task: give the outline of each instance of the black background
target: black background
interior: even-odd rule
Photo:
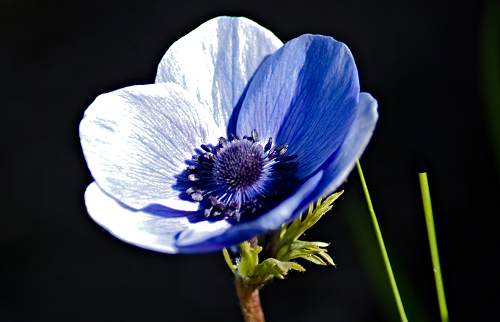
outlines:
[[[0,4],[0,130],[1,136],[0,247],[0,321],[241,321],[231,274],[220,253],[197,255],[166,255],[136,248],[111,237],[89,218],[83,204],[83,191],[92,180],[79,145],[78,125],[85,109],[98,94],[130,85],[153,83],[158,62],[172,43],[207,20],[220,15],[246,16],[272,31],[284,42],[307,32],[329,35],[349,45],[358,65],[362,90],[369,92],[378,100],[380,117],[374,136],[361,161],[410,321],[439,321],[439,313],[415,166],[420,159],[427,163],[447,301],[452,321],[493,321],[497,315],[499,281],[495,261],[498,255],[499,207],[498,168],[493,156],[480,84],[479,43],[483,2],[479,1],[306,1],[167,1],[56,1],[3,0]],[[307,273],[293,272],[285,281],[276,280],[260,292],[268,321],[398,321],[397,311],[382,268],[357,173],[353,172],[332,212],[307,234],[305,239],[331,242],[329,250],[338,267],[319,267],[303,262]]]

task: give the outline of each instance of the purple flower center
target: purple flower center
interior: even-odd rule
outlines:
[[[247,140],[236,140],[227,144],[229,145],[224,148],[218,153],[214,163],[214,178],[222,187],[228,191],[235,191],[245,192],[245,190],[251,189],[265,179],[266,175],[263,168],[266,162],[263,147],[259,144],[254,144]]]
[[[285,191],[290,189],[294,180],[293,175],[298,164],[294,162],[288,162],[296,156],[285,156],[288,147],[287,143],[277,146],[273,146],[273,141],[271,137],[264,147],[259,143],[260,139],[257,131],[253,129],[251,137],[244,136],[242,140],[234,135],[229,134],[229,140],[223,137],[219,138],[219,143],[215,146],[203,144],[198,154],[193,155],[193,164],[188,167],[185,172],[189,186],[186,192],[190,199],[201,203],[204,209],[205,216],[217,219],[227,218],[234,219],[238,221],[251,218],[271,207],[282,199]]]

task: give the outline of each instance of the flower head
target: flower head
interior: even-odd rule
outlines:
[[[155,84],[132,86],[101,95],[89,106],[80,125],[81,142],[87,163],[95,181],[86,190],[85,201],[90,217],[118,238],[144,248],[167,253],[190,253],[214,251],[246,240],[254,236],[275,230],[291,220],[318,198],[332,193],[345,179],[368,143],[377,119],[377,102],[367,93],[360,93],[357,69],[349,49],[342,43],[330,37],[307,34],[294,39],[283,45],[272,33],[246,18],[219,17],[205,23],[172,45],[159,64]]]

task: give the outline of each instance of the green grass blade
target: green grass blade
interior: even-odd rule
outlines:
[[[431,202],[429,188],[428,184],[427,173],[419,173],[419,178],[423,203],[430,247],[434,273],[436,286],[441,317],[441,322],[448,322],[449,319],[442,278],[437,243]]]
[[[407,322],[408,321],[399,292],[397,286],[389,259],[382,236],[378,222],[373,207],[366,183],[359,161],[357,163],[357,167],[363,188],[372,220],[381,252],[384,262],[394,295],[400,316],[403,322]]]

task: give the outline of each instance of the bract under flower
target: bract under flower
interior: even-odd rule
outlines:
[[[213,251],[242,242],[256,235],[275,230],[295,217],[312,202],[333,192],[346,178],[368,143],[377,119],[377,102],[367,93],[360,93],[357,70],[350,51],[344,44],[326,36],[304,35],[282,44],[272,33],[246,18],[219,17],[205,23],[172,45],[160,62],[155,84],[129,87],[101,95],[89,106],[80,125],[80,137],[86,160],[95,182],[89,185],[85,194],[85,203],[91,217],[118,238],[140,247],[167,253],[192,253]],[[193,166],[192,155],[215,152],[220,138],[249,135],[251,144],[259,144],[251,137],[257,133],[261,142],[272,142],[274,148],[288,144],[288,155],[293,155],[297,164],[293,171],[295,185],[277,201],[262,208],[262,212],[246,220],[207,216],[218,212],[205,211],[206,203],[201,202],[203,196],[224,210],[226,206],[221,200],[233,200],[215,182],[204,181],[204,186],[219,189],[217,193],[186,185],[186,168],[193,167],[192,180],[204,177],[211,180],[203,168],[204,164],[211,171],[226,171],[218,165],[199,163]],[[268,159],[275,157],[270,149],[261,156],[268,172],[273,171],[273,181],[283,175]],[[270,192],[263,188],[250,196],[259,196],[259,205],[269,200]],[[196,193],[194,198],[183,198],[187,187]],[[251,189],[269,186],[258,182]],[[235,169],[249,169],[237,165]],[[236,202],[233,209],[241,209]]]

